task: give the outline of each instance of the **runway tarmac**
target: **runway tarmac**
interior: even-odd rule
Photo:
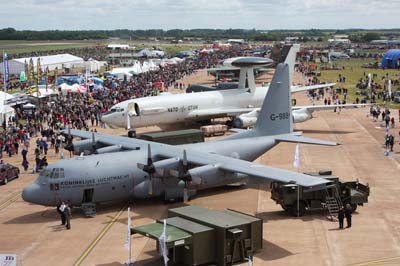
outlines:
[[[339,142],[343,145],[335,147],[300,145],[300,171],[310,171],[324,169],[330,169],[343,180],[359,180],[370,185],[371,191],[368,204],[359,208],[353,216],[353,228],[338,231],[338,224],[327,219],[324,212],[309,213],[300,218],[290,217],[270,199],[270,193],[265,185],[242,188],[220,188],[200,193],[187,204],[195,204],[214,209],[223,209],[230,208],[256,215],[264,219],[264,249],[255,255],[254,265],[395,265],[400,264],[400,214],[398,204],[400,200],[399,172],[400,168],[398,136],[399,126],[393,132],[396,139],[395,153],[385,157],[383,145],[384,129],[367,117],[368,108],[362,108],[354,110],[342,110],[339,114],[331,111],[315,113],[315,119],[296,125],[296,129],[303,131],[306,136]],[[73,265],[120,266],[127,260],[127,252],[124,248],[127,220],[126,206],[131,206],[133,226],[149,223],[156,219],[165,217],[167,209],[183,205],[183,203],[165,205],[162,200],[135,200],[129,204],[124,202],[98,207],[96,218],[85,218],[79,210],[73,210],[72,229],[67,231],[60,224],[60,220],[55,209],[31,204],[24,202],[19,194],[23,188],[35,180],[36,174],[22,173],[20,178],[0,187],[0,253],[8,253],[17,254],[18,265],[26,266],[35,265]],[[259,158],[256,162],[291,170],[294,156],[295,144],[279,144],[276,148]],[[160,256],[155,251],[155,241],[135,234],[132,238],[132,257],[138,262],[134,265],[154,265],[154,259]],[[300,93],[295,96],[299,104],[311,104],[304,94]],[[14,164],[20,165],[22,156],[3,159]],[[48,159],[52,161],[59,160],[50,149]],[[32,163],[34,141],[29,154]],[[198,79],[192,77],[190,83]]]

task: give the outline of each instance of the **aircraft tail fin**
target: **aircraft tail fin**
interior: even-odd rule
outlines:
[[[288,84],[292,85],[295,65],[297,53],[299,52],[300,48],[300,44],[293,44],[288,53],[284,62],[286,64],[289,66],[289,73],[290,83]]]
[[[291,91],[289,72],[289,66],[286,64],[278,64],[274,75],[263,103],[254,129],[257,136],[266,136],[293,133],[293,121],[291,107]]]

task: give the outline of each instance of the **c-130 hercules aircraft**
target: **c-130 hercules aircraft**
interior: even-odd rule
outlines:
[[[69,133],[84,140],[74,142],[75,148],[101,153],[64,160],[51,164],[42,171],[35,182],[23,190],[22,196],[25,201],[42,205],[55,206],[61,201],[69,201],[77,207],[87,203],[100,203],[133,198],[149,198],[163,195],[166,200],[180,198],[186,200],[200,190],[246,181],[257,182],[270,180],[296,184],[312,189],[324,187],[328,182],[324,179],[263,165],[256,164],[251,162],[281,142],[293,142],[333,146],[337,143],[300,136],[301,132],[293,132],[289,70],[288,65],[279,64],[261,109],[255,128],[214,141],[193,144],[174,146],[124,137],[73,130]]]

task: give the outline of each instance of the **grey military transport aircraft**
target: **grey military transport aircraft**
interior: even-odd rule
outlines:
[[[279,64],[277,68],[254,128],[215,141],[175,146],[124,137],[74,130],[69,133],[82,139],[73,143],[75,149],[96,151],[96,154],[63,160],[51,164],[42,171],[35,182],[23,190],[22,196],[25,201],[48,206],[55,206],[61,201],[69,201],[75,206],[82,206],[86,203],[100,203],[135,198],[163,197],[167,200],[179,198],[186,200],[200,190],[241,182],[256,182],[272,180],[295,184],[314,189],[324,187],[328,181],[324,179],[263,165],[256,164],[251,162],[281,142],[293,142],[333,146],[337,143],[304,137],[298,132],[293,131],[289,69],[287,64]]]

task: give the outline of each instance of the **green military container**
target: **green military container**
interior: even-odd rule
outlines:
[[[168,255],[172,263],[179,265],[201,265],[213,262],[215,255],[215,229],[178,217],[174,217],[166,219],[166,246],[168,249]],[[135,227],[132,231],[149,237],[158,241],[163,231],[163,221],[157,221],[156,223]],[[202,253],[197,251],[202,250]]]
[[[203,249],[197,250],[194,252],[209,253],[208,255],[204,254],[204,256],[214,256],[213,262],[220,266],[229,265],[238,262],[242,262],[250,256],[253,256],[254,252],[262,248],[263,242],[263,221],[259,218],[232,210],[220,211],[211,210],[198,206],[193,205],[179,208],[171,209],[168,212],[168,217],[180,217],[197,223],[202,224],[215,230],[215,237],[214,241],[215,245],[215,254],[212,254]],[[195,264],[187,264],[191,265]]]
[[[175,263],[179,264],[188,265],[201,265],[213,262],[213,258],[215,257],[215,231],[213,228],[178,217],[167,218],[167,224],[174,226],[187,232],[191,234],[191,245],[183,245],[176,248],[170,256],[173,257]]]
[[[202,131],[198,129],[189,129],[187,130],[172,131],[164,132],[149,133],[141,134],[139,138],[140,139],[156,142],[173,145],[189,144],[194,143],[204,142],[204,135]]]

